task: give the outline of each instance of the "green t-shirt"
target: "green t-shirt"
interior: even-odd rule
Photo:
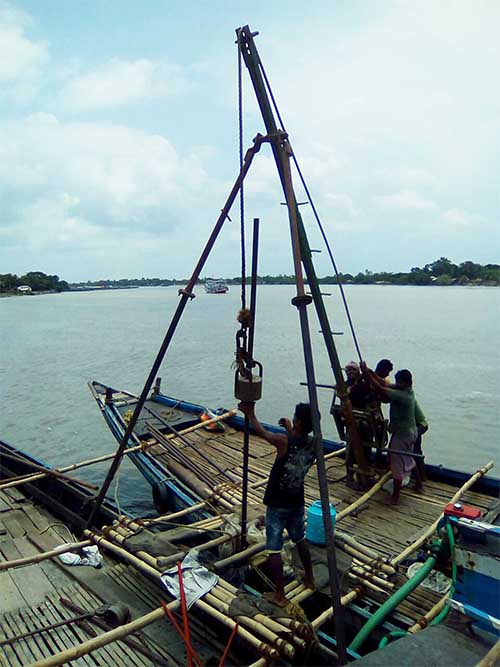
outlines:
[[[422,427],[428,427],[428,423],[426,418],[417,400],[415,400],[415,417],[416,425]]]
[[[389,417],[390,417],[389,431],[392,433],[403,431],[416,431],[415,408],[415,396],[412,389],[391,389],[387,388],[385,391],[390,403]]]

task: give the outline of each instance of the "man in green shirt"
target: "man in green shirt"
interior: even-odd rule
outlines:
[[[421,486],[421,481],[415,463],[415,458],[404,453],[412,454],[417,436],[416,409],[417,405],[412,387],[412,376],[409,370],[404,369],[397,372],[395,376],[395,385],[389,386],[384,385],[374,372],[366,367],[366,362],[361,362],[361,369],[367,380],[390,402],[389,417],[389,430],[391,436],[388,448],[390,465],[393,478],[393,492],[388,501],[396,506],[399,502],[401,486],[404,478],[408,476],[414,469],[417,480],[417,486]],[[418,406],[418,411],[423,418],[423,414]]]

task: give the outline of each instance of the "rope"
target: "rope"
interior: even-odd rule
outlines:
[[[361,362],[362,358],[361,353],[347,301],[336,263],[329,243],[325,232],[309,190],[306,184],[294,152],[292,150],[292,158],[307,196],[330,258],[338,283],[344,307],[348,321],[351,333],[358,356]],[[281,127],[284,132],[286,132],[285,126],[279,110],[266,73],[264,67],[260,61],[259,65],[270,97]]]
[[[120,468],[117,472],[115,481],[114,490],[114,498],[115,504],[117,508],[118,515],[122,514],[120,505],[119,500],[119,490],[120,472]]]
[[[246,308],[246,269],[245,246],[244,208],[244,184],[242,180],[240,188],[240,227],[241,249],[241,297],[242,309]],[[242,58],[240,44],[240,34],[238,34],[238,42],[237,46],[238,54],[238,103],[239,125],[239,161],[240,173],[243,166],[243,103],[242,64]]]

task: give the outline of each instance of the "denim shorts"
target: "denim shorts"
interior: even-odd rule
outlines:
[[[304,505],[297,508],[281,508],[268,506],[266,513],[266,549],[271,552],[281,552],[283,545],[283,531],[286,529],[291,540],[296,544],[305,538]]]

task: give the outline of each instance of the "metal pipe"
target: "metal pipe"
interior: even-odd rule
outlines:
[[[251,317],[249,329],[249,333],[247,353],[250,366],[249,371],[252,372],[255,323],[256,300],[257,292],[258,258],[259,226],[259,219],[254,217],[253,226],[252,267],[251,280],[251,285],[250,308]],[[244,549],[247,545],[248,489],[249,446],[249,430],[250,426],[248,417],[245,414],[244,423],[243,469],[242,480],[241,530],[241,548]]]
[[[338,645],[339,665],[347,662],[343,609],[341,603],[336,568],[335,548],[330,517],[329,499],[320,422],[312,349],[306,306],[314,299],[305,294],[302,267],[304,260],[304,249],[299,235],[303,230],[291,179],[290,163],[291,149],[285,134],[278,132],[260,69],[260,60],[249,26],[237,30],[239,44],[252,81],[268,134],[286,199],[289,218],[297,292],[297,296],[291,301],[299,310],[303,347],[317,458],[317,467],[324,522],[330,580],[330,591]],[[341,372],[339,380],[345,385]],[[314,298],[321,298],[319,291]],[[329,324],[326,319],[325,327]]]

